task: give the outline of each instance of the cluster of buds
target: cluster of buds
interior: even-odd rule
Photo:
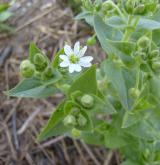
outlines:
[[[118,14],[117,12],[117,8],[115,3],[113,1],[109,0],[107,1],[105,1],[102,5],[102,10],[105,16],[110,16]]]
[[[51,78],[53,75],[53,68],[49,66],[49,63],[47,57],[45,55],[38,53],[36,53],[32,61],[28,60],[24,60],[20,65],[20,69],[21,75],[25,78],[30,78],[34,76],[37,77],[39,77],[45,80],[46,79]]]
[[[124,0],[124,7],[127,13],[137,15],[146,15],[150,13],[154,13],[157,9],[159,3],[158,0]]]
[[[137,42],[137,51],[135,53],[136,58],[141,59],[140,62],[142,63],[147,60],[148,60],[149,53],[151,49],[151,42],[149,38],[145,36],[141,37]]]
[[[68,115],[64,118],[63,123],[66,127],[68,127],[72,128],[72,130],[75,134],[75,130],[79,132],[79,129],[83,127],[87,124],[87,120],[85,116],[79,111],[81,110],[79,110],[75,113],[74,109],[71,113],[71,114]]]
[[[81,109],[82,107],[82,109],[86,108],[84,109],[90,109],[92,108],[94,104],[94,100],[92,96],[87,94],[85,94],[78,99],[80,104],[81,108],[80,107],[72,107],[70,114],[67,115],[63,120],[63,124],[67,127],[71,128],[72,130],[71,129],[71,134],[75,137],[79,136],[81,131],[80,132],[81,128],[82,128],[86,126],[88,121],[86,116],[82,110]]]
[[[160,67],[160,51],[157,49],[153,50],[152,50],[150,54],[151,62],[151,66],[154,71],[154,72],[159,73]]]
[[[94,3],[90,0],[83,0],[82,1],[81,0],[83,7],[89,11],[99,11],[101,8],[101,3],[97,1],[94,2]]]
[[[137,43],[138,51],[134,54],[137,54],[135,55],[141,58],[141,63],[148,63],[148,64],[152,69],[154,72],[158,72],[159,74],[160,66],[160,52],[158,48],[154,48],[154,50],[151,45],[151,41],[148,37],[144,36],[140,38]]]

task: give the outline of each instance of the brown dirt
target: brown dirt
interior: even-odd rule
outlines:
[[[46,0],[17,0],[16,4],[12,9],[15,14],[10,20],[10,24],[15,28],[15,33],[9,36],[3,33],[0,33],[0,56],[4,55],[2,50],[13,47],[11,55],[3,64],[0,69],[0,165],[95,165],[113,165],[118,164],[119,160],[118,154],[115,152],[111,152],[102,147],[90,146],[83,143],[82,141],[74,140],[61,136],[51,138],[46,141],[39,143],[36,138],[41,129],[46,123],[56,106],[62,98],[62,94],[57,94],[56,96],[46,99],[37,100],[31,99],[11,98],[4,95],[3,92],[15,86],[20,79],[19,70],[19,63],[28,56],[28,51],[29,43],[32,41],[36,42],[38,46],[46,52],[50,58],[53,58],[55,53],[58,49],[62,48],[65,42],[72,43],[79,39],[84,44],[87,38],[87,37],[93,34],[93,31],[85,24],[81,22],[79,23],[74,20],[74,15],[70,7],[64,1]],[[104,57],[104,54],[97,46],[89,49],[88,53],[93,55],[99,61],[99,55]]]

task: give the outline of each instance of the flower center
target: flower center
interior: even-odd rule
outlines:
[[[77,55],[72,54],[70,57],[70,59],[71,63],[75,64],[79,61],[79,57],[75,56]]]

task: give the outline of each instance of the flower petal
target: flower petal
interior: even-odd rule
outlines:
[[[68,57],[69,56],[63,55],[58,56],[61,58],[59,59],[65,60],[63,61],[69,60]]]
[[[75,71],[75,64],[70,64],[69,67],[69,72],[72,73]]]
[[[84,56],[86,57],[81,57],[80,60],[80,62],[85,63],[91,62],[93,59],[93,57],[91,56]]]
[[[81,66],[86,67],[91,67],[93,65],[89,62],[87,63],[80,63]]]
[[[65,60],[67,61],[64,61],[60,63],[60,67],[68,67],[70,64],[69,60]]]
[[[80,43],[81,42],[77,41],[74,46],[74,54],[77,55],[78,55],[80,48]]]
[[[79,51],[78,55],[81,57],[84,55],[87,49],[87,46],[85,46]]]
[[[67,56],[69,56],[75,53],[73,51],[71,47],[72,46],[67,45],[64,46],[64,51]]]
[[[80,72],[82,69],[80,65],[79,64],[75,64],[75,69],[74,67],[75,71]]]

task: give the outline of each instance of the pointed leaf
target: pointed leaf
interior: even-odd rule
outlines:
[[[22,97],[39,98],[43,98],[54,95],[55,94],[58,92],[57,88],[52,85],[51,84],[50,86],[51,82],[46,82],[46,84],[45,84],[38,79],[34,78],[28,78],[30,79],[25,79],[20,82],[17,86],[5,93],[8,94],[6,95],[17,97]]]
[[[96,72],[96,67],[94,64],[93,66],[83,73],[82,74],[81,76],[74,81],[70,88],[69,93],[70,94],[76,91],[81,91],[83,93],[97,94],[97,87]]]

